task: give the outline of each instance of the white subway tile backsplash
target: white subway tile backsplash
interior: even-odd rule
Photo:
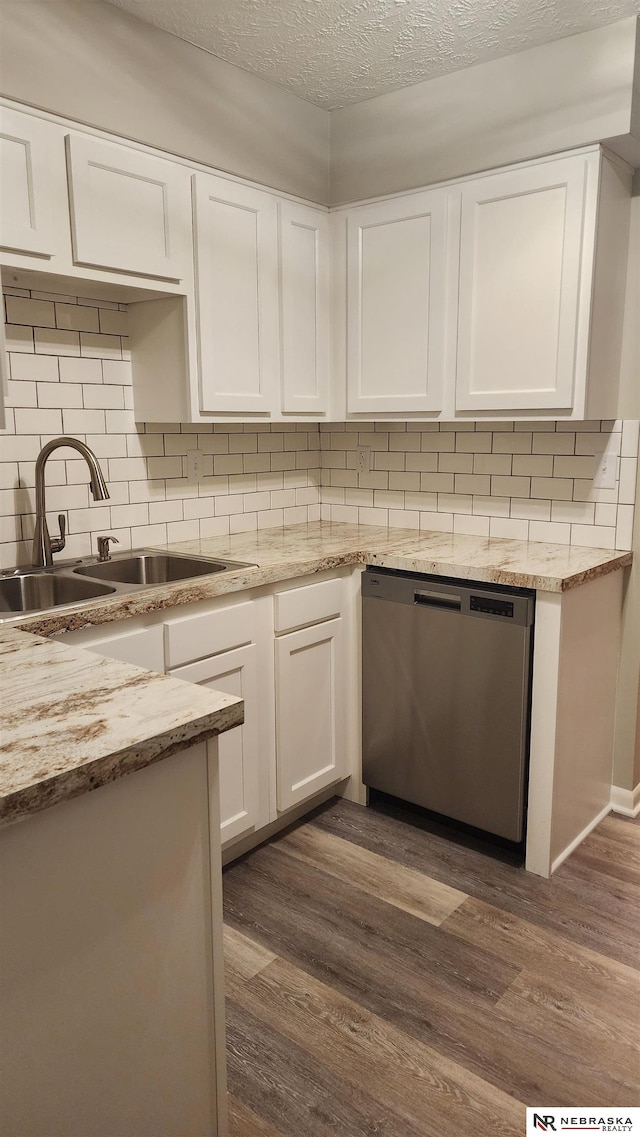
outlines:
[[[512,470],[513,459],[511,455],[505,454],[483,453],[475,453],[472,455],[473,461],[473,472],[479,474],[509,475],[513,473],[523,472]],[[445,455],[440,455],[440,463]]]
[[[530,454],[532,450],[532,434],[529,430],[524,432],[504,433],[495,433],[493,437],[492,449],[494,453],[523,454]]]
[[[636,482],[637,474],[637,458],[627,457],[621,457],[619,465],[619,489],[618,500],[620,504],[633,505],[635,501]]]
[[[595,503],[568,501],[551,501],[551,522],[566,522],[579,524],[592,527],[595,523],[595,513],[596,507]]]
[[[493,475],[491,478],[491,494],[501,497],[510,497],[525,498],[533,493],[532,484],[532,479],[521,476],[511,476]]]
[[[553,433],[549,431],[542,432],[537,429],[537,425],[532,437],[532,452],[535,454],[560,454],[569,455],[574,453],[575,447],[575,433]]]
[[[456,494],[465,494],[490,495],[492,478],[488,475],[472,474],[455,474],[454,481],[454,490]]]
[[[563,478],[559,477],[542,478],[536,477],[531,478],[531,496],[535,498],[546,498],[564,500],[571,500],[574,496],[574,482],[569,478]]]
[[[168,542],[167,527],[163,524],[135,526],[131,526],[131,547],[136,547],[157,544],[164,544]]]
[[[458,515],[454,514],[454,525],[453,532],[457,533],[480,536],[489,536],[490,528],[490,518],[485,516],[478,516]]]
[[[35,353],[40,354],[66,356],[80,356],[79,332],[67,331],[55,329],[35,328]]]
[[[24,352],[24,353],[10,353],[10,366],[11,378],[15,381],[58,382],[60,377],[59,371],[58,358],[54,356],[40,356]]]
[[[131,365],[129,361],[125,360],[103,358],[101,362],[103,381],[106,384],[116,384],[125,387],[131,384]],[[170,425],[171,430],[175,429],[175,425]]]
[[[14,352],[34,352],[34,330],[32,326],[5,324],[6,347],[7,351]]]
[[[529,524],[529,540],[566,544],[570,544],[571,528],[570,524],[554,523],[531,520]]]
[[[67,383],[90,384],[102,384],[101,360],[97,359],[89,359],[69,357],[59,359],[60,381]]]
[[[83,408],[83,394],[82,387],[77,384],[59,383],[55,384],[47,383],[37,383],[37,405],[41,408],[58,408],[62,409],[75,408]],[[20,384],[16,386],[30,386],[27,384]]]
[[[640,422],[637,420],[626,420],[623,424],[621,435],[621,446],[620,453],[623,458],[628,458],[639,457],[640,433]]]
[[[5,299],[7,324],[15,324],[30,325],[34,327],[44,327],[55,328],[56,324],[55,317],[55,307],[53,302],[21,298],[8,295]]]
[[[437,460],[438,464],[437,468],[441,472],[451,472],[455,474],[472,474],[474,471],[474,457],[471,453],[447,452],[439,455]],[[475,470],[476,474],[486,473],[487,471]],[[418,457],[422,458],[425,456],[421,455]],[[433,457],[429,455],[425,457]]]
[[[87,386],[83,393],[84,408],[117,409],[124,409],[124,392],[122,387],[113,385],[96,384]]]
[[[79,305],[74,303],[56,302],[55,307],[56,328],[78,331],[99,331],[98,309]]]
[[[12,322],[7,325],[10,358],[9,431],[0,435],[0,514],[10,518],[0,550],[2,568],[27,559],[33,526],[34,461],[44,441],[63,431],[85,437],[103,465],[112,496],[108,503],[94,505],[89,498],[86,465],[71,449],[54,456],[47,465],[48,504],[52,512],[68,512],[71,531],[65,552],[74,557],[95,550],[95,535],[113,531],[124,545],[162,543],[326,518],[461,533],[623,547],[631,547],[638,448],[638,422],[428,422],[233,424],[134,423],[131,366],[128,359],[127,312],[123,304],[7,289],[6,302]],[[594,456],[607,448],[621,454],[619,485],[609,491],[593,489]],[[192,482],[187,478],[187,453],[195,447],[202,452],[201,478]],[[371,471],[358,472],[357,446],[371,449]]]
[[[616,530],[613,528],[595,525],[590,525],[572,524],[571,529],[571,543],[575,545],[580,545],[613,549],[615,545]]]
[[[122,360],[122,346],[120,337],[88,332],[80,332],[80,349],[82,357]]]
[[[101,307],[99,311],[99,329],[101,333],[118,336],[128,336],[128,313],[117,311]]]
[[[553,475],[555,479],[570,478],[592,479],[595,472],[595,458],[592,456],[570,456],[558,455],[554,457],[553,470]]]
[[[511,539],[518,540],[527,540],[529,535],[529,522],[525,520],[501,517],[491,517],[489,533],[490,537]]]
[[[66,434],[71,435],[91,433],[96,434],[105,432],[105,412],[101,410],[84,410],[64,409],[63,415],[64,430]]]
[[[420,530],[431,530],[443,532],[453,532],[454,515],[450,513],[434,511],[429,511],[420,513]]]
[[[36,383],[30,382],[16,382],[8,379],[6,391],[5,402],[6,407],[36,407],[38,404]]]
[[[425,472],[435,472],[439,469],[445,472],[451,472],[451,465],[444,464],[443,460],[450,456],[454,461],[458,458],[463,458],[467,456],[444,453],[439,455],[437,452],[429,453],[419,453],[421,454],[410,453],[406,455],[406,470],[410,472],[414,471]]]
[[[554,468],[553,466],[554,460],[553,455],[513,454],[512,472],[514,476],[523,476],[552,477]]]
[[[617,506],[617,514],[616,537],[615,544],[617,548],[626,550],[631,548],[633,543],[634,521],[634,506],[622,504]]]
[[[48,409],[16,408],[15,417],[16,433],[20,435],[28,435],[41,434],[54,435],[62,433],[62,413],[60,409]]]

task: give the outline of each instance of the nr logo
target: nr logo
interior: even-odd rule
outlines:
[[[537,1113],[533,1113],[533,1120],[534,1128],[546,1132],[552,1131],[556,1133],[555,1122],[553,1115],[541,1115]]]

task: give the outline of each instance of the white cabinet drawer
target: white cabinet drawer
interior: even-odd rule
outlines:
[[[274,618],[276,635],[326,620],[340,615],[344,600],[342,579],[332,579],[296,588],[276,594]]]
[[[253,641],[255,637],[255,605],[252,601],[221,608],[215,611],[168,620],[165,624],[165,639],[168,669],[242,646]]]
[[[79,630],[67,633],[58,638],[63,645],[74,644],[102,656],[114,659],[160,673],[164,673],[164,641],[162,624],[124,632],[120,631],[114,635],[106,635],[96,634],[95,628]]]

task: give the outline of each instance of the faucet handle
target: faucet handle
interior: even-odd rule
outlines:
[[[108,561],[110,559],[109,542],[120,543],[116,537],[111,535],[103,535],[97,537],[98,555],[98,562]]]
[[[58,518],[60,537],[51,539],[51,553],[60,552],[65,547],[66,539],[66,515],[62,513],[58,515]]]

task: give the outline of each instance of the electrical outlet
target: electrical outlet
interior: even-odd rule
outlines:
[[[201,475],[202,467],[202,451],[196,449],[187,452],[187,472],[188,480],[192,482],[198,481]]]
[[[366,473],[370,472],[371,466],[371,448],[366,446],[361,446],[357,448],[357,469],[359,473]]]
[[[607,451],[597,458],[597,463],[593,483],[594,488],[599,489],[615,489],[617,479],[618,465],[618,457],[615,451]]]

